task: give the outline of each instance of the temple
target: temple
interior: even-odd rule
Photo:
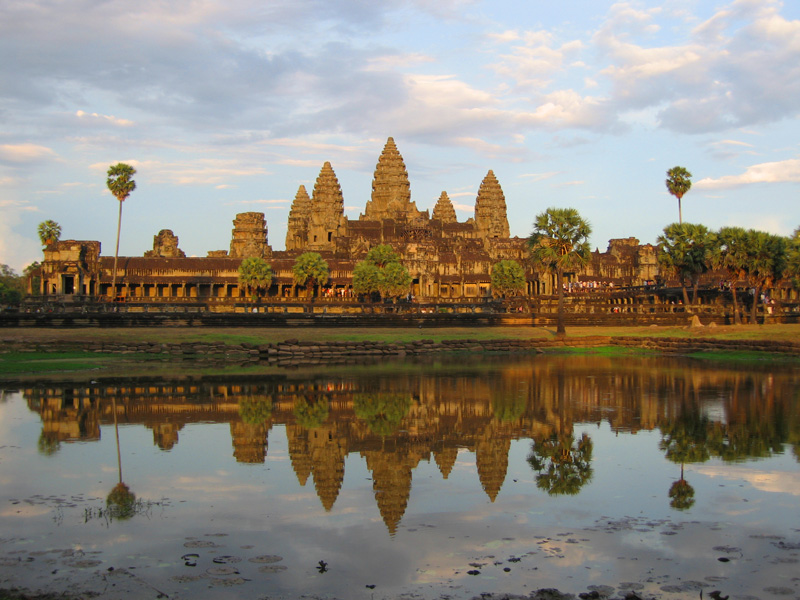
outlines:
[[[206,257],[186,257],[173,230],[163,229],[154,237],[153,248],[140,257],[120,257],[116,275],[116,289],[112,289],[114,258],[101,256],[99,241],[63,240],[45,247],[41,290],[44,295],[80,296],[152,303],[203,301],[220,311],[245,298],[238,279],[238,268],[244,258],[257,257],[267,260],[275,275],[266,296],[282,300],[304,296],[307,292],[295,284],[291,270],[296,258],[306,251],[319,252],[329,265],[331,277],[324,291],[325,296],[345,300],[353,297],[352,276],[354,267],[376,244],[392,245],[413,278],[411,296],[422,302],[474,302],[491,297],[491,269],[500,260],[516,260],[526,268],[526,295],[551,294],[555,290],[552,275],[534,272],[526,260],[525,238],[511,237],[504,192],[495,173],[490,169],[478,186],[473,216],[460,223],[446,190],[442,192],[432,211],[420,210],[412,200],[408,171],[394,140],[389,137],[374,170],[371,197],[357,220],[345,216],[342,190],[330,161],[323,164],[310,196],[304,185],[299,186],[289,213],[284,251],[274,251],[268,242],[268,229],[263,213],[249,212],[235,215],[229,250],[211,250]],[[606,252],[595,251],[590,264],[580,272],[569,274],[569,281],[583,281],[598,285],[635,286],[658,278],[655,247],[630,238],[611,241]]]

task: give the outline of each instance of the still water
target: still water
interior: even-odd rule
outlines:
[[[488,592],[522,594],[550,587],[577,594],[591,589],[619,598],[632,591],[644,597],[696,598],[715,589],[732,598],[800,597],[800,368],[789,363],[727,364],[682,359],[528,355],[302,369],[269,375],[149,381],[64,383],[6,387],[0,400],[0,588],[18,586],[47,591],[84,590],[116,597],[231,598],[333,597],[345,599],[416,598],[468,598]]]

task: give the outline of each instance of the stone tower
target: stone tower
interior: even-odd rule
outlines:
[[[457,217],[453,205],[446,192],[443,190],[433,210],[432,218],[440,220],[444,224],[457,222]]]
[[[391,219],[405,221],[412,221],[418,218],[427,216],[425,212],[419,211],[414,203],[410,199],[410,185],[407,171],[403,159],[398,150],[392,137],[389,137],[376,166],[373,179],[371,199],[367,204],[361,219],[378,221],[386,219]]]
[[[304,185],[300,185],[291,207],[288,219],[285,248],[288,250],[301,249],[306,246],[308,239],[308,228],[311,215],[311,199],[308,194]]]
[[[233,222],[234,227],[232,234],[229,256],[235,258],[244,258],[255,257],[267,259],[271,258],[272,250],[267,241],[267,226],[264,214],[256,212],[238,213]]]
[[[475,220],[477,236],[482,239],[491,238],[510,238],[510,231],[507,216],[507,209],[504,194],[496,177],[490,169],[480,186],[475,205]]]
[[[337,178],[329,162],[325,162],[315,183],[311,203],[311,212],[308,227],[308,241],[307,248],[311,250],[335,250],[336,238],[344,236],[346,231],[346,219],[344,215],[344,205],[342,191]]]

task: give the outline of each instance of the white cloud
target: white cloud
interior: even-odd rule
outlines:
[[[133,126],[134,122],[127,119],[118,118],[111,115],[103,115],[95,112],[91,113],[88,113],[82,110],[77,110],[76,115],[80,120],[90,122],[98,122],[109,123],[123,127]]]
[[[57,155],[51,148],[31,143],[21,143],[19,144],[8,144],[0,145],[0,160],[6,161],[12,163],[26,163],[39,162],[45,160],[56,159]]]
[[[800,183],[800,159],[790,159],[783,161],[762,163],[750,166],[742,173],[738,175],[729,175],[718,178],[705,178],[698,181],[693,185],[697,189],[709,190],[734,188],[759,183]]]

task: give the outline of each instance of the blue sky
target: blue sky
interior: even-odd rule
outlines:
[[[800,3],[771,0],[681,0],[612,2],[574,0],[558,3],[541,0],[397,0],[390,3],[371,0],[196,0],[183,2],[96,0],[0,2],[0,261],[18,270],[42,256],[35,228],[42,220],[53,219],[63,227],[62,239],[100,239],[104,255],[114,255],[117,203],[104,187],[107,167],[121,160],[137,167],[137,189],[124,204],[120,255],[142,256],[160,229],[173,229],[187,255],[205,256],[208,251],[229,248],[233,217],[241,211],[265,212],[272,248],[283,250],[289,206],[301,183],[310,191],[324,161],[330,161],[342,186],[347,215],[357,219],[370,196],[373,170],[388,136],[393,136],[409,170],[412,198],[420,209],[432,209],[442,190],[448,192],[462,221],[473,215],[475,194],[489,169],[494,171],[505,193],[512,235],[527,236],[536,214],[551,206],[576,208],[593,225],[592,246],[605,249],[610,238],[633,237],[652,244],[667,224],[678,220],[677,203],[664,186],[666,170],[679,164],[693,172],[693,188],[683,199],[683,219],[716,228],[736,224],[789,236],[800,221]]]

